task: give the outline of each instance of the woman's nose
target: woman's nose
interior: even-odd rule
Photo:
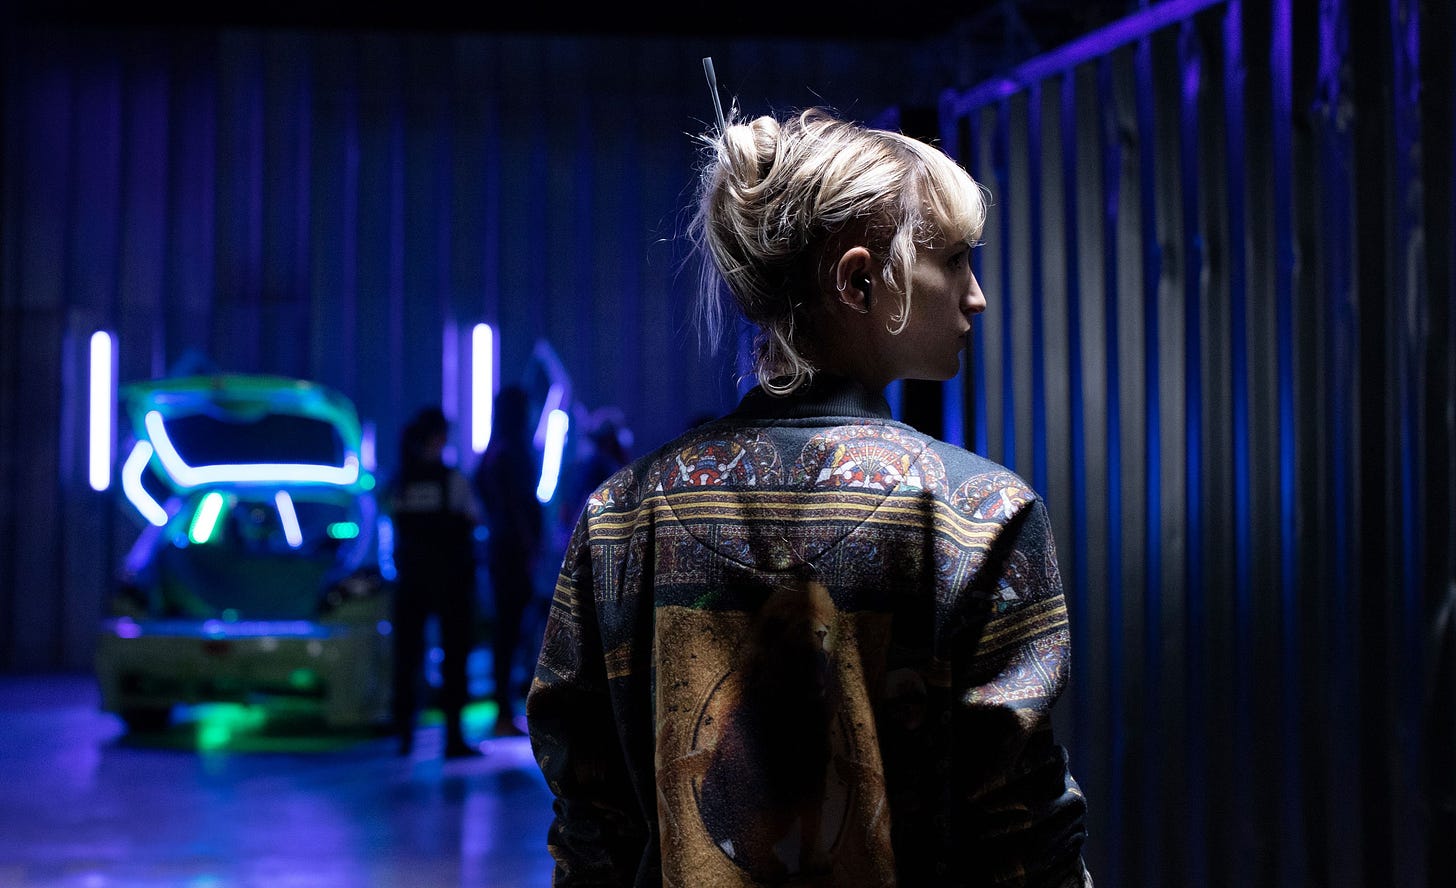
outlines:
[[[967,293],[966,302],[967,310],[972,314],[978,314],[986,310],[987,304],[984,294],[981,289],[978,281],[973,273],[970,278],[970,285]]]

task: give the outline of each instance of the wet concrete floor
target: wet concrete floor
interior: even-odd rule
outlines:
[[[403,759],[390,735],[330,732],[304,714],[244,707],[195,707],[178,712],[172,727],[152,735],[128,735],[118,718],[100,710],[95,682],[88,675],[0,676],[0,888],[455,888],[543,888],[550,884],[550,860],[544,845],[551,801],[524,737],[489,739],[493,712],[479,705],[467,710],[467,735],[482,742],[480,758],[444,760],[438,715],[426,712],[412,755]]]

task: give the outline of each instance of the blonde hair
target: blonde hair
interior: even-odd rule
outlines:
[[[697,316],[710,341],[716,343],[723,329],[725,287],[743,318],[756,327],[753,361],[758,382],[771,394],[789,394],[811,380],[817,369],[804,351],[808,312],[821,287],[821,264],[838,234],[862,225],[863,244],[884,261],[883,280],[900,301],[890,331],[899,334],[908,320],[911,303],[910,270],[920,248],[979,239],[987,215],[984,189],[942,150],[902,134],[843,120],[824,108],[808,108],[783,120],[764,115],[746,123],[727,122],[721,131],[701,137],[706,149],[699,176],[697,209],[688,231],[702,261]]]

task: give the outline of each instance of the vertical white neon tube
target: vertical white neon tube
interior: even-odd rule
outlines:
[[[537,447],[544,447],[547,439],[549,424],[552,414],[562,407],[565,399],[565,387],[559,383],[553,383],[548,390],[533,440]]]
[[[546,503],[550,501],[556,489],[562,464],[566,434],[568,429],[569,419],[565,411],[558,409],[553,409],[548,417],[542,460],[542,470],[536,493],[539,502]]]
[[[113,343],[111,333],[104,331],[95,331],[90,338],[89,397],[89,481],[93,490],[102,491],[109,489],[111,482],[113,425]]]
[[[476,324],[472,332],[471,367],[471,443],[474,453],[483,453],[487,447],[491,436],[493,404],[495,389],[495,339],[493,330],[487,323]]]

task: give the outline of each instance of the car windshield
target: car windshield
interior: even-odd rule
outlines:
[[[320,419],[287,414],[269,413],[257,418],[243,421],[202,414],[175,417],[166,421],[167,434],[183,459],[192,466],[269,463],[308,464],[337,466],[343,462],[345,451],[344,443],[333,424]]]

